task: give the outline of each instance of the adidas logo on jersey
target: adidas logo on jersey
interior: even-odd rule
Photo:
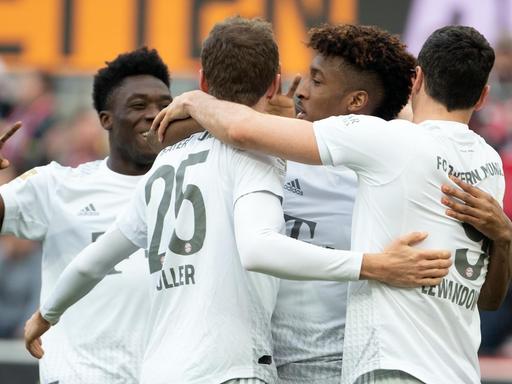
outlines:
[[[100,213],[97,211],[92,203],[90,203],[90,204],[83,208],[79,211],[78,216],[98,216]]]
[[[294,179],[294,180],[287,182],[284,186],[285,189],[291,192],[302,196],[303,194],[303,192],[300,186],[299,181],[298,179]]]

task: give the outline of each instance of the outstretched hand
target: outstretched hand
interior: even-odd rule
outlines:
[[[456,177],[450,176],[450,179],[461,189],[445,184],[442,185],[441,190],[445,195],[440,202],[449,208],[445,211],[447,215],[463,222],[470,224],[487,237],[494,241],[512,241],[512,222],[506,215],[497,201],[489,194],[476,187],[462,181]]]
[[[295,103],[294,98],[295,93],[301,80],[301,75],[296,75],[287,93],[282,95],[282,86],[281,77],[279,80],[279,84],[277,92],[273,96],[269,101],[265,110],[265,112],[271,114],[284,117],[296,117]]]
[[[21,128],[22,124],[19,120],[9,128],[0,138],[0,149],[1,149],[10,137],[20,128]],[[0,169],[4,169],[10,166],[10,161],[0,156]]]
[[[30,319],[26,321],[24,332],[25,346],[31,355],[39,359],[43,357],[44,353],[42,346],[41,337],[51,326],[49,322],[43,318],[39,310],[32,315]]]

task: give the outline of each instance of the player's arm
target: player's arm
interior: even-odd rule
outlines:
[[[284,225],[283,212],[278,197],[268,192],[254,192],[241,197],[236,201],[234,214],[236,239],[242,263],[246,269],[288,279],[299,280],[322,280],[345,281],[363,279],[376,280],[400,287],[413,287],[425,285],[438,285],[442,277],[446,275],[451,264],[449,252],[418,249],[411,246],[427,238],[425,233],[413,233],[396,240],[381,253],[364,253],[329,249],[302,242],[279,233]]]
[[[461,189],[446,185],[442,185],[442,190],[448,197],[443,197],[442,203],[448,207],[446,214],[471,225],[491,240],[490,257],[486,279],[482,287],[478,302],[479,308],[483,310],[497,310],[505,298],[511,277],[512,269],[512,223],[499,204],[491,195],[456,178],[450,177]]]
[[[191,117],[220,140],[238,148],[255,150],[286,159],[311,164],[321,164],[320,154],[316,141],[312,123],[307,121],[270,115],[258,112],[249,107],[234,103],[219,100],[201,91],[191,91],[183,94],[174,99],[172,103],[161,111],[153,121],[152,130],[161,130],[173,121]]]
[[[149,132],[148,139],[154,148],[161,149],[167,146],[172,145],[186,138],[195,133],[204,131],[204,128],[191,118],[174,121],[167,125],[159,125],[158,131],[154,131],[157,127],[153,125]],[[269,101],[264,113],[293,118],[296,117],[294,97],[296,90],[301,80],[301,75],[296,75],[287,93],[283,95],[282,90],[281,78],[279,81],[279,86],[278,90]]]
[[[152,148],[158,151],[166,147],[177,143],[187,138],[193,134],[204,131],[204,128],[199,125],[196,121],[191,118],[172,122],[166,129],[158,132],[152,129],[151,128],[146,139]]]
[[[89,246],[82,250],[66,268],[59,278],[54,289],[42,307],[28,320],[25,326],[25,344],[28,351],[36,358],[41,358],[44,352],[41,346],[40,336],[48,330],[52,324],[56,324],[66,309],[86,295],[98,283],[103,279],[112,268],[139,248],[134,244],[115,227]]]

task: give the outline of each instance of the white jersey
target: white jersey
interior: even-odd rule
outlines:
[[[117,215],[129,201],[141,176],[126,176],[111,171],[103,160],[83,164],[76,168],[64,167],[54,162],[42,167],[35,168],[0,188],[0,192],[5,204],[5,216],[1,233],[11,233],[19,237],[43,241],[41,302],[45,301],[63,270],[81,250],[94,241],[113,224]],[[143,251],[139,251],[116,266],[107,277],[92,290],[89,295],[74,305],[62,316],[58,327],[53,327],[43,336],[44,356],[40,363],[41,384],[56,382],[63,384],[72,383],[137,383],[144,349],[149,293],[147,287],[148,266]]]
[[[411,289],[400,289],[372,281],[350,283],[344,350],[343,383],[352,383],[365,372],[381,369],[394,369],[404,371],[428,384],[480,383],[477,352],[480,341],[480,333],[477,300],[487,272],[489,241],[472,227],[446,216],[440,189],[442,183],[451,183],[447,175],[451,174],[482,189],[502,202],[504,191],[504,180],[501,161],[497,153],[464,124],[446,121],[427,121],[420,124],[399,120],[389,122],[373,117],[353,115],[326,119],[313,124],[323,163],[331,165],[344,164],[358,173],[359,187],[355,205],[352,233],[352,248],[356,250],[377,251],[401,234],[414,230],[429,232],[429,237],[419,245],[423,248],[451,249],[453,265],[439,286]]]
[[[151,384],[217,384],[236,378],[258,378],[267,383],[275,383],[276,371],[271,346],[270,320],[277,293],[278,280],[269,276],[245,271],[241,263],[235,239],[233,213],[235,201],[242,196],[256,191],[267,191],[282,197],[282,181],[285,165],[283,161],[234,149],[213,138],[207,133],[200,133],[163,150],[157,158],[152,168],[138,186],[131,206],[118,220],[117,225],[126,237],[137,245],[148,249],[152,284],[149,340],[142,369],[141,382]]]
[[[342,283],[322,281],[301,281],[281,280],[276,306],[272,319],[272,331],[276,361],[280,383],[338,384],[341,376],[342,353],[348,283]],[[349,169],[312,166],[288,161],[284,190],[284,207],[287,235],[320,246],[346,250],[350,249],[351,220],[357,185],[357,179],[355,173]]]

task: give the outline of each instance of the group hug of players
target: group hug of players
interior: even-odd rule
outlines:
[[[169,71],[155,50],[141,49],[122,54],[99,70],[94,78],[93,101],[103,128],[108,131],[110,156],[69,169],[54,162],[32,170],[0,188],[2,232],[43,242],[41,307],[25,325],[25,342],[30,353],[40,359],[40,383],[162,383],[189,384],[254,383],[426,383],[431,384],[480,383],[477,353],[480,340],[478,308],[495,309],[500,305],[510,281],[512,224],[501,209],[505,183],[499,155],[467,126],[472,113],[483,106],[490,89],[487,83],[495,53],[483,36],[471,27],[450,26],[434,31],[415,60],[398,38],[374,26],[326,25],[310,30],[308,45],[315,53],[307,77],[295,79],[288,94],[282,94],[278,50],[270,25],[262,20],[233,17],[215,25],[204,42],[201,55],[200,91],[187,92],[171,100]],[[412,108],[410,119],[394,119],[409,101]],[[20,127],[18,123],[0,139],[2,143]]]

